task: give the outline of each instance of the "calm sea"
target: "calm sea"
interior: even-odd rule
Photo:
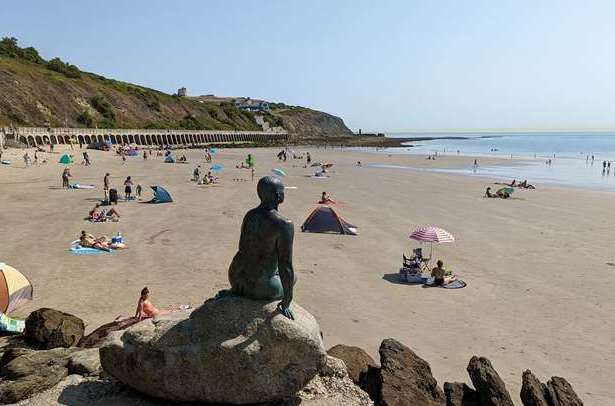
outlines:
[[[615,191],[615,133],[551,133],[443,134],[391,133],[386,136],[407,138],[430,137],[452,137],[448,139],[436,139],[416,141],[411,142],[413,148],[390,148],[378,152],[390,154],[421,154],[456,155],[472,157],[478,157],[478,168],[474,168],[474,160],[469,158],[467,166],[443,171],[442,172],[458,173],[473,176],[494,177],[509,181],[513,179],[521,180],[526,178],[531,183],[539,183],[590,188]],[[481,165],[480,156],[490,156],[516,159],[509,164]],[[603,161],[611,162],[611,169],[603,171]],[[550,158],[551,164],[546,163]],[[520,165],[519,158],[523,160]]]

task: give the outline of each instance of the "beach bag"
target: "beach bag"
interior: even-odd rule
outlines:
[[[0,313],[0,332],[22,333],[25,328],[25,321],[12,318],[8,316],[3,313]]]
[[[116,203],[117,205],[118,199],[118,194],[117,189],[113,189],[115,188],[109,190],[109,199],[110,203]]]

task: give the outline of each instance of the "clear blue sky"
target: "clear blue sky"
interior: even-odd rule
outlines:
[[[23,45],[37,47],[45,58],[58,56],[86,70],[169,92],[186,85],[190,94],[242,95],[312,107],[341,116],[351,128],[370,130],[524,128],[548,129],[615,128],[615,1],[522,0],[378,1],[340,0],[305,1],[107,0],[101,2],[6,0],[0,9],[0,35],[17,37]]]

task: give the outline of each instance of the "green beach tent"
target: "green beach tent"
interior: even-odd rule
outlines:
[[[73,159],[70,155],[66,154],[65,154],[60,158],[59,163],[66,165],[69,165],[74,163]]]

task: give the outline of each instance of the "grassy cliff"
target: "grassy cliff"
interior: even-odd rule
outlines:
[[[230,103],[209,103],[173,96],[148,88],[107,78],[91,73],[81,71],[75,66],[64,62],[57,58],[47,61],[40,57],[34,48],[19,48],[15,39],[5,38],[0,43],[0,126],[12,123],[19,126],[85,127],[124,128],[164,128],[260,130],[252,114],[240,110]]]
[[[152,89],[108,78],[92,73],[82,71],[76,66],[57,58],[46,60],[40,56],[36,49],[19,47],[16,38],[3,38],[0,42],[0,125],[68,127],[198,129],[249,130],[261,130],[252,113],[238,109],[230,99],[210,100],[174,96]],[[272,126],[281,126],[288,130],[294,139],[347,135],[352,134],[340,118],[307,108],[275,104],[272,112],[264,117]]]

